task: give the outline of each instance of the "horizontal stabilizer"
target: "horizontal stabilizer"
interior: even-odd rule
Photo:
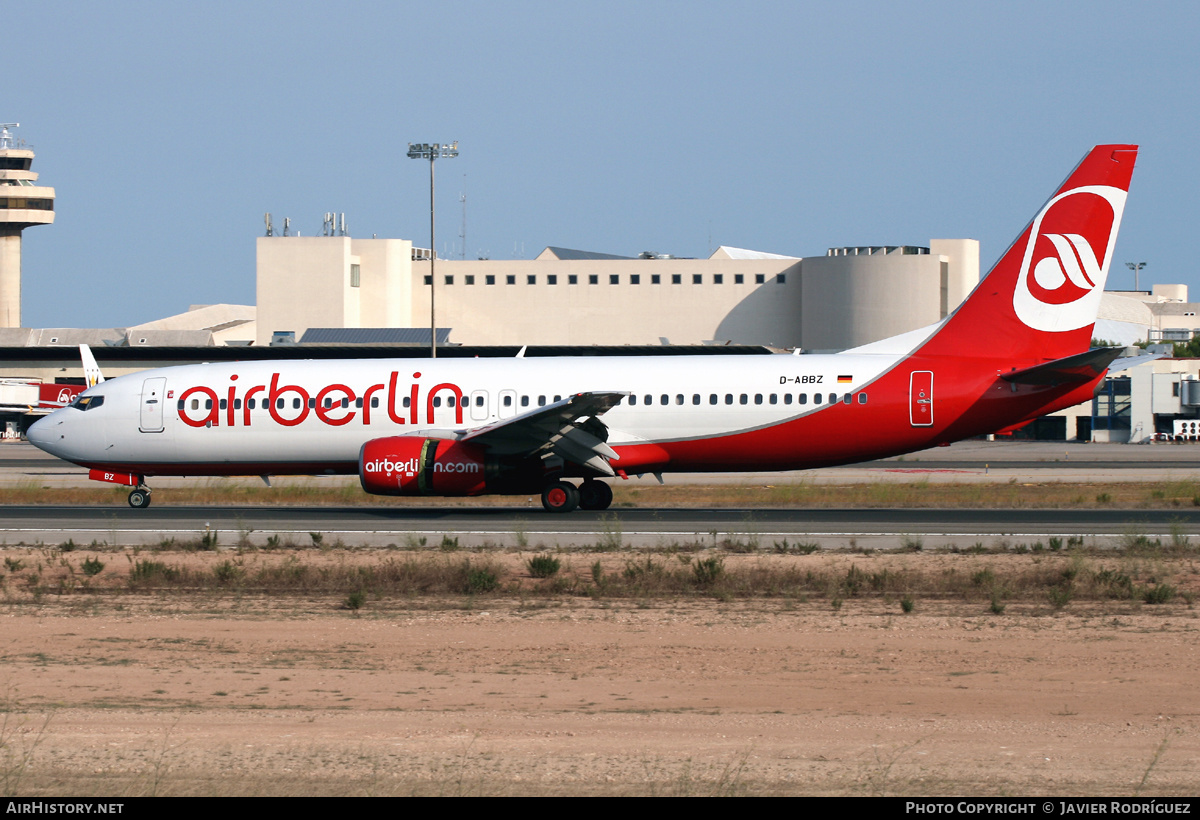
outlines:
[[[1148,362],[1167,357],[1162,354],[1144,354],[1142,355],[1119,358],[1112,363],[1108,369],[1110,373],[1117,373]]]
[[[1050,386],[1074,383],[1085,383],[1094,379],[1103,374],[1111,363],[1118,358],[1125,348],[1119,347],[1095,348],[1088,351],[1031,367],[1000,374],[1001,378],[1012,383],[1019,384]]]

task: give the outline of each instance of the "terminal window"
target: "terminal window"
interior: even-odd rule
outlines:
[[[465,285],[475,285],[475,275],[465,275]]]
[[[570,274],[568,277],[568,285],[574,285],[578,284],[578,276],[574,274]]]
[[[734,274],[734,284],[744,284],[744,274]]]
[[[636,285],[640,284],[640,274],[632,274],[630,277],[630,285]]]
[[[781,284],[781,285],[786,283],[786,275],[780,272],[776,277],[777,284]]]
[[[765,275],[760,273],[755,275],[755,284],[763,284],[765,281]]]
[[[692,282],[697,285],[702,284],[702,274],[693,274]]]
[[[615,285],[619,284],[619,274],[611,274],[609,277],[609,284]]]
[[[676,285],[681,284],[682,280],[682,276],[679,274],[672,274],[672,284]]]
[[[713,274],[713,284],[723,284],[723,274]]]
[[[495,285],[495,275],[486,275],[485,280],[486,285]]]
[[[422,278],[424,278],[424,284],[427,285],[432,285],[432,276],[430,275],[426,275]]]
[[[506,285],[515,285],[516,279],[515,275],[506,275]]]
[[[557,285],[557,275],[553,274],[549,274],[547,277],[547,284],[552,285]]]
[[[598,285],[598,275],[593,274],[588,276],[588,281],[589,285]]]
[[[527,275],[527,285],[536,285],[536,275]]]
[[[446,275],[444,278],[445,285],[454,285],[454,275]]]
[[[651,284],[661,284],[661,275],[657,274],[651,274]]]
[[[355,288],[360,287],[360,264],[351,264],[350,269],[350,286]]]

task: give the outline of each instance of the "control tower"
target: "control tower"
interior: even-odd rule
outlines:
[[[21,252],[22,230],[31,226],[54,222],[54,188],[37,185],[38,174],[30,171],[34,153],[22,141],[13,137],[9,129],[19,127],[19,123],[0,123],[0,327],[21,327]]]

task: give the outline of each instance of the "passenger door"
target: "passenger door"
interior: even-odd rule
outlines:
[[[146,433],[158,433],[163,431],[165,391],[166,377],[144,379],[141,396],[140,431]]]
[[[933,426],[933,373],[929,371],[913,371],[910,376],[910,422],[913,427]]]

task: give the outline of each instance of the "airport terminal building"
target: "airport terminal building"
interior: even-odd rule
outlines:
[[[431,282],[436,291],[437,326],[451,329],[452,342],[468,345],[750,344],[811,351],[843,350],[936,322],[961,302],[979,280],[978,243],[972,240],[933,240],[929,246],[873,246],[830,249],[826,256],[805,259],[722,246],[705,259],[685,259],[647,253],[635,258],[550,247],[533,260],[435,260],[431,277],[429,253],[405,240],[270,236],[257,239],[257,344],[268,344],[281,331],[300,342],[311,328],[429,328]]]

